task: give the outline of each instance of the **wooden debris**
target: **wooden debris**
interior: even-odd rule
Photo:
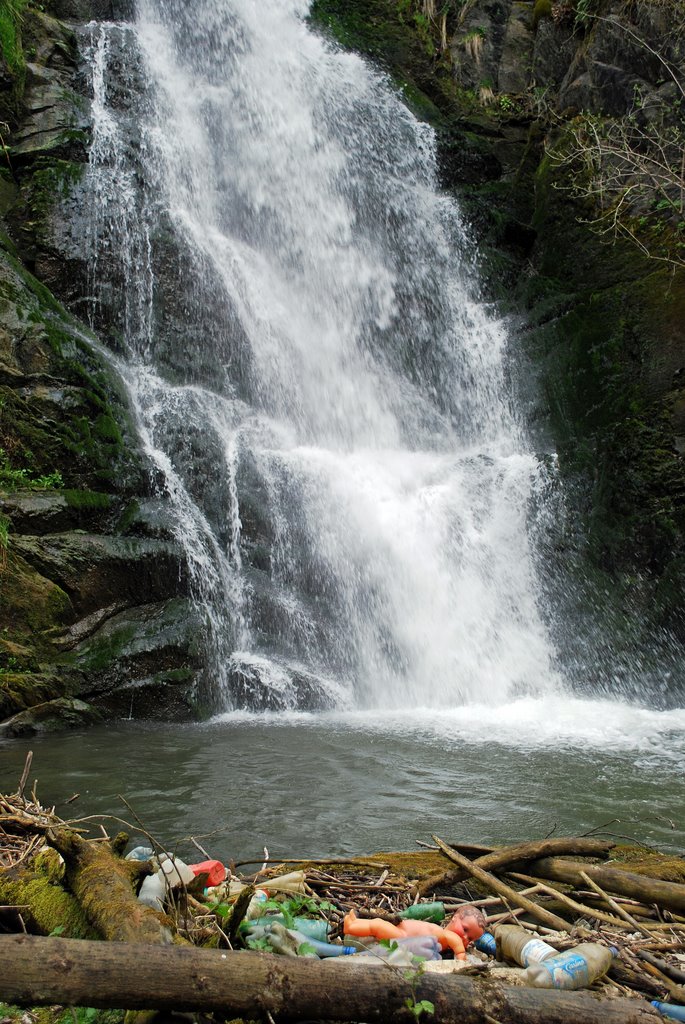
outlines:
[[[446,856],[493,891],[498,893],[515,905],[520,907],[549,927],[558,930],[567,930],[571,927],[565,920],[551,913],[510,887],[497,878],[449,847],[436,836],[431,836]]]
[[[41,807],[35,796],[25,797],[30,765],[24,770],[23,791],[0,799],[0,925],[16,941],[24,931],[47,935],[63,923],[65,938],[78,936],[82,953],[97,935],[119,941],[130,959],[130,978],[112,965],[108,943],[98,943],[104,979],[118,977],[123,986],[113,1002],[99,1002],[90,973],[87,1006],[202,1008],[213,1006],[214,994],[196,1002],[198,969],[228,962],[230,970],[217,989],[230,1013],[276,1014],[279,1020],[308,1017],[354,1020],[411,1020],[405,1000],[427,998],[441,1006],[440,1021],[496,1020],[504,1024],[578,1024],[583,1021],[611,1024],[655,1020],[643,997],[665,999],[685,997],[683,964],[676,956],[685,949],[685,923],[675,919],[685,886],[624,871],[619,867],[539,855],[567,851],[571,857],[604,857],[614,844],[587,837],[540,840],[496,850],[434,840],[437,850],[302,862],[260,860],[258,873],[230,876],[244,887],[239,895],[225,887],[220,897],[203,897],[201,880],[167,898],[166,915],[138,903],[136,889],[151,865],[121,860],[127,837],[113,828],[94,836],[60,819],[52,808]],[[327,917],[333,941],[340,940],[345,912],[353,908],[359,917],[381,917],[397,923],[399,913],[420,899],[420,891],[434,891],[436,877],[448,917],[468,902],[490,913],[489,924],[512,922],[541,935],[560,951],[571,948],[582,938],[619,948],[608,979],[595,986],[600,994],[612,990],[613,999],[507,987],[522,975],[493,968],[490,958],[472,958],[456,989],[442,990],[440,984],[454,979],[436,975],[433,983],[417,976],[409,991],[402,971],[385,965],[369,967],[241,953],[235,961],[231,949],[246,942],[240,924],[255,889],[283,872],[285,864],[298,864],[304,875],[304,896],[271,890],[268,910]],[[184,961],[194,973],[162,989],[162,973],[149,990],[159,994],[159,1002],[139,1001],[138,974],[149,950],[172,939],[194,956]],[[58,922],[40,913],[32,903],[34,885],[47,886],[61,902]],[[77,957],[66,989],[46,988],[51,1000],[65,1004],[77,998],[67,987],[81,978],[82,964]],[[0,999],[19,1001],[1,980],[14,970],[4,958],[0,981]],[[139,829],[156,850],[176,850],[176,844],[154,841],[129,806]],[[61,961],[70,947],[53,938],[45,948]],[[492,894],[473,900],[473,887],[453,878],[478,881]],[[49,855],[61,865],[59,878],[43,875]],[[24,980],[29,983],[46,970],[46,963],[37,964]],[[266,978],[273,997],[258,994],[259,978]],[[276,998],[278,985],[292,994],[286,1006]],[[24,997],[35,1005],[40,1001],[34,986]],[[630,1009],[618,1018],[614,1008],[627,1002]],[[192,839],[188,841],[207,859],[211,855]],[[449,860],[449,870],[438,872],[440,858]],[[8,946],[12,956],[29,946]],[[229,975],[238,988],[227,994]],[[220,946],[213,954],[195,947]],[[17,878],[30,880],[31,886],[15,884]],[[166,955],[177,952],[167,944]]]
[[[584,856],[597,858],[606,857],[616,844],[612,841],[585,837],[558,837],[510,846],[481,855],[474,863],[483,870],[489,872],[520,868],[531,861],[554,856]],[[419,885],[420,894],[425,895],[446,885],[452,885],[470,876],[466,868],[460,866],[461,862],[456,862],[459,866],[428,878]],[[464,849],[457,849],[462,856],[466,856]],[[449,844],[450,850],[456,848]],[[438,847],[444,851],[444,846]]]
[[[583,871],[607,892],[630,897],[648,905],[656,903],[661,907],[685,915],[685,885],[666,881],[626,871],[613,866],[601,865],[589,865],[564,860],[554,857],[533,861],[528,865],[527,874],[538,880],[545,879],[577,885],[583,882]]]
[[[5,966],[0,996],[17,1005],[60,1005],[172,1010],[219,1011],[222,1017],[272,1015],[280,1021],[311,1019],[337,1021],[373,1020],[382,1024],[408,1024],[416,1019],[412,1007],[424,999],[434,1004],[434,1019],[442,1024],[479,1024],[491,1018],[503,1024],[526,1022],[552,1024],[653,1024],[661,1018],[646,1001],[619,997],[608,999],[589,992],[567,992],[507,986],[490,979],[485,985],[470,977],[426,973],[409,982],[402,971],[336,960],[330,962],[246,952],[224,952],[198,949],[53,940],[26,936],[0,937],[0,958]]]

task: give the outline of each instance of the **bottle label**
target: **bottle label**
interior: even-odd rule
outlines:
[[[556,951],[550,945],[539,939],[532,939],[522,947],[520,956],[523,967],[527,967],[534,962],[539,962],[552,955],[556,955]]]
[[[563,989],[574,989],[587,987],[589,983],[589,975],[588,964],[585,958],[580,954],[567,953],[559,957],[544,961],[538,965],[551,975],[553,987]]]

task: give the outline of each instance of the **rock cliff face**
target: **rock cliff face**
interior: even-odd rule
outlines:
[[[676,131],[682,123],[683,0],[617,2],[613,0],[470,0],[438,10],[425,0],[314,0],[311,18],[323,29],[382,64],[402,88],[408,105],[436,128],[443,184],[458,193],[479,241],[484,288],[510,316],[518,347],[517,392],[541,451],[556,449],[569,500],[548,542],[549,586],[558,602],[566,594],[576,622],[610,612],[612,630],[627,623],[638,638],[661,627],[685,639],[685,289],[683,215],[637,203],[628,223],[638,239],[600,237],[587,222],[598,214],[564,155],[568,140],[591,117],[602,127],[629,116]],[[78,197],[89,148],[89,97],[83,92],[74,27],[92,18],[130,18],[133,0],[54,0],[27,9],[21,28],[21,52],[0,62],[0,123],[5,159],[0,175],[0,713],[5,735],[88,721],[103,713],[144,717],[196,717],[208,707],[201,652],[203,625],[188,594],[187,570],[163,500],[156,496],[112,357],[82,321],[90,300],[86,267],[69,243],[68,218],[79,216]],[[165,304],[186,306],[182,254],[170,250]],[[116,350],[116,316],[104,306],[95,326]],[[174,373],[173,344],[165,362]]]
[[[173,535],[164,501],[155,496],[132,424],[130,411],[114,363],[78,316],[85,287],[82,267],[70,263],[63,250],[58,208],[83,175],[89,140],[88,98],[80,94],[76,44],[71,25],[55,18],[117,17],[131,12],[125,4],[69,0],[26,11],[21,29],[24,57],[17,69],[4,65],[0,117],[10,129],[4,137],[6,162],[0,174],[0,454],[0,716],[2,733],[9,736],[66,725],[82,725],[104,713],[145,717],[195,717],[202,711],[201,646],[202,624],[188,595],[184,559]]]
[[[575,595],[570,612],[595,618],[600,604],[612,618],[612,629],[621,619],[636,641],[663,628],[685,639],[685,262],[685,224],[678,192],[680,160],[673,160],[674,200],[664,200],[644,177],[637,195],[615,238],[589,223],[604,213],[590,194],[590,175],[563,158],[585,125],[601,134],[625,125],[648,136],[655,126],[682,157],[685,61],[685,7],[681,1],[549,0],[477,0],[449,4],[440,17],[422,0],[403,5],[392,0],[315,0],[312,17],[327,31],[381,63],[397,81],[414,111],[435,125],[444,185],[456,191],[478,238],[486,289],[511,316],[519,353],[519,396],[540,449],[555,448],[568,499],[548,552],[551,588]],[[609,224],[618,201],[608,208]]]

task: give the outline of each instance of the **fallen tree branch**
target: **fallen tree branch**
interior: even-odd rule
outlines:
[[[526,873],[537,881],[542,878],[574,885],[583,885],[583,871],[604,889],[615,894],[628,896],[648,905],[657,904],[678,914],[685,914],[685,885],[634,873],[604,865],[590,865],[549,857],[529,863]]]
[[[546,926],[559,931],[570,931],[571,927],[568,922],[544,909],[503,882],[485,870],[476,862],[472,862],[446,845],[443,841],[436,836],[432,836],[433,839],[447,857],[493,891],[503,896],[510,902],[522,908]]]
[[[477,866],[488,872],[500,871],[506,868],[524,867],[529,861],[558,856],[606,857],[616,844],[609,840],[584,837],[557,837],[513,845],[492,851],[474,861]],[[469,874],[464,868],[453,868],[427,878],[418,886],[419,894],[424,896],[437,888],[452,885],[467,878]],[[449,849],[454,849],[463,854],[464,850],[450,844]]]
[[[162,914],[138,901],[133,890],[133,879],[140,874],[141,865],[124,861],[114,855],[106,843],[92,843],[83,839],[70,829],[57,827],[49,830],[46,837],[49,844],[61,854],[65,862],[68,885],[93,927],[105,938],[117,942],[171,943],[171,934]]]
[[[607,905],[632,926],[634,930],[642,932],[647,938],[651,938],[651,933],[645,928],[626,910],[622,907],[610,896],[584,871],[580,874],[588,886],[603,898]]]
[[[252,952],[223,952],[185,947],[133,946],[122,944],[18,936],[0,936],[0,960],[4,967],[0,988],[0,998],[16,1006],[54,1005],[201,1011],[220,1011],[227,1016],[272,1015],[282,1022],[309,1019],[408,1024],[416,1019],[409,1002],[427,999],[435,1005],[435,1020],[443,1024],[480,1024],[489,1018],[504,1024],[654,1024],[662,1018],[643,1000],[619,998],[605,999],[591,992],[570,992],[506,986],[495,980],[425,974],[410,983],[395,969],[344,962],[282,957]]]

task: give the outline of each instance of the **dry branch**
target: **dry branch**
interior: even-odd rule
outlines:
[[[509,902],[521,907],[546,926],[561,931],[570,930],[570,925],[561,918],[549,912],[519,893],[479,866],[477,862],[471,862],[460,854],[450,848],[441,840],[436,835],[433,839],[448,858],[493,891],[505,897]]]
[[[566,883],[577,886],[583,882],[583,871],[604,889],[612,893],[636,899],[648,905],[656,904],[679,914],[685,913],[685,885],[633,873],[605,865],[589,865],[549,857],[532,862],[527,869],[527,874],[537,881],[541,878]]]
[[[473,862],[480,868],[488,872],[500,871],[506,868],[522,867],[531,861],[556,856],[606,857],[616,844],[612,841],[594,838],[580,837],[556,837],[508,846],[480,856]],[[438,888],[452,885],[468,877],[469,873],[466,869],[458,867],[430,877],[419,885],[419,892],[422,897]],[[454,849],[463,854],[467,851],[450,843],[450,849]]]

